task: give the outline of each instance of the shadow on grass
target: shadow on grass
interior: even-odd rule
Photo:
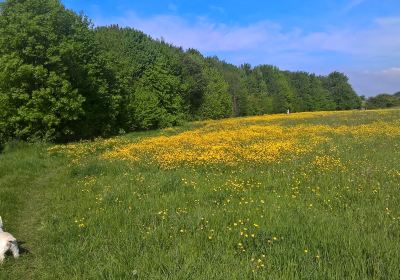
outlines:
[[[24,241],[17,241],[19,249],[19,254],[22,255],[30,254],[31,253],[29,249],[28,249],[21,245],[23,245],[27,243]],[[6,256],[12,256],[12,253],[9,251],[7,251],[6,254]]]

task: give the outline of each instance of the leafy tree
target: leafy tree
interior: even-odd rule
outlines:
[[[121,123],[126,125],[127,130],[156,128],[161,123],[160,118],[155,116],[155,112],[160,113],[158,108],[154,112],[151,108],[160,102],[164,102],[160,94],[160,87],[156,85],[152,86],[148,84],[151,72],[153,76],[159,76],[163,79],[166,75],[171,77],[180,84],[174,85],[176,92],[182,100],[177,119],[189,119],[189,114],[194,112],[201,101],[201,97],[205,87],[202,76],[202,69],[197,60],[190,55],[185,55],[182,49],[174,47],[162,41],[157,41],[152,39],[148,36],[141,32],[130,28],[121,28],[115,25],[107,27],[100,27],[95,29],[96,39],[100,45],[104,54],[110,63],[126,96],[128,107],[123,107],[123,112],[124,118],[121,118]],[[165,86],[164,81],[157,81],[162,87]],[[169,123],[176,123],[176,121],[167,121],[163,126]],[[146,116],[143,113],[148,111],[150,115]],[[149,108],[146,108],[146,102],[148,102]],[[138,102],[137,106],[131,102]],[[201,57],[200,61],[205,60]],[[170,94],[173,91],[168,90]],[[169,94],[165,96],[169,98]]]
[[[294,92],[294,99],[295,101],[293,105],[292,111],[298,111],[296,112],[305,111],[313,111],[314,107],[313,101],[313,97],[311,91],[312,90],[308,73],[304,72],[293,72],[285,71],[285,75],[289,81],[292,88]]]
[[[217,119],[232,116],[231,98],[228,92],[228,84],[223,80],[222,76],[218,71],[211,67],[207,67],[204,71],[206,76],[207,84],[204,94],[202,103],[199,109],[197,114],[200,119]]]
[[[194,50],[190,49],[181,57],[182,61],[182,82],[184,89],[184,100],[189,109],[189,114],[191,119],[196,118],[198,110],[200,109],[201,105],[204,101],[204,94],[206,90],[207,86],[207,79],[206,75],[203,70],[205,68],[204,61],[204,57],[198,52]]]
[[[218,70],[222,75],[224,79],[228,85],[228,91],[231,97],[232,111],[234,116],[239,116],[244,115],[243,106],[247,101],[246,96],[245,81],[244,76],[242,72],[239,68],[234,65],[225,62],[218,59],[218,57],[207,58],[210,65]]]
[[[240,68],[243,78],[242,77],[243,82],[244,92],[240,96],[239,103],[241,115],[245,116],[252,115],[260,115],[274,112],[273,111],[273,101],[271,96],[269,93],[267,85],[260,67],[257,67],[253,69],[251,68],[250,64],[242,64]]]
[[[8,0],[0,5],[0,130],[4,138],[20,137],[22,139],[64,140],[91,137],[95,135],[104,135],[110,133],[114,130],[114,121],[118,113],[118,90],[113,83],[113,75],[105,66],[105,62],[100,55],[91,33],[89,20],[83,16],[79,16],[67,9],[57,0]]]
[[[348,82],[348,78],[345,74],[337,72],[333,72],[326,77],[321,78],[323,82],[324,87],[329,93],[333,101],[335,102],[337,110],[344,110],[360,108],[361,106],[361,99],[357,95]]]
[[[250,94],[248,97],[247,104],[247,108],[246,115],[252,116],[253,115],[260,115],[267,114],[273,111],[273,98],[264,93],[256,93],[254,94]]]
[[[328,91],[324,89],[321,80],[313,74],[310,74],[306,72],[293,72],[285,71],[285,73],[288,78],[294,93],[293,111],[298,111],[296,112],[304,111],[331,110],[335,108],[333,101],[330,96]]]
[[[320,79],[316,76],[314,74],[310,74],[309,77],[309,93],[311,97],[311,104],[309,105],[311,109],[311,111],[315,111],[334,110],[335,108],[335,103],[333,100],[331,95],[330,95],[328,90],[324,89],[321,79]]]
[[[276,67],[268,65],[262,65],[255,68],[255,71],[260,71],[263,79],[267,86],[268,94],[271,96],[272,100],[273,113],[282,113],[287,111],[288,109],[292,111],[294,103],[294,93],[286,77],[283,72]]]
[[[383,93],[381,94],[376,95],[378,96],[368,98],[366,102],[366,107],[370,109],[383,108],[388,108],[398,106],[400,106],[400,98],[397,94],[392,95]]]
[[[181,89],[180,81],[176,76],[172,75],[164,61],[160,58],[154,65],[146,70],[143,75],[138,81],[134,94],[130,98],[129,106],[130,118],[129,122],[132,129],[146,129],[171,126],[181,123],[184,119],[183,108],[183,101],[180,93]]]

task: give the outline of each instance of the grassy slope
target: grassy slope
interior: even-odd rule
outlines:
[[[155,165],[100,161],[95,153],[85,156],[80,164],[72,164],[66,156],[48,154],[45,144],[12,148],[0,157],[0,211],[6,226],[17,238],[27,243],[22,246],[30,251],[17,261],[8,259],[0,269],[0,279],[264,279],[268,276],[272,279],[400,279],[400,197],[399,192],[400,138],[376,137],[362,140],[346,136],[337,136],[334,141],[319,145],[313,153],[302,156],[291,162],[241,165],[236,167],[218,165],[213,167],[183,167],[166,171]],[[388,122],[400,118],[400,110],[394,110],[383,116],[374,112],[347,114],[339,113],[321,118],[306,120],[307,123],[334,125],[338,123],[350,125],[373,122],[378,118]],[[347,166],[346,171],[339,168],[324,171],[310,165],[314,155],[333,154]],[[157,136],[164,131],[126,135],[127,140],[134,141],[139,137]],[[288,127],[303,120],[282,120],[274,121]]]

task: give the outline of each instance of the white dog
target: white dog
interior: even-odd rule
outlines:
[[[1,217],[0,218],[0,265],[4,260],[6,251],[11,251],[15,259],[19,257],[19,250],[17,240],[9,233],[3,231],[3,225]]]

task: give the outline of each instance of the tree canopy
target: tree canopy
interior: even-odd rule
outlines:
[[[85,17],[68,10],[58,1],[40,0],[9,0],[1,4],[0,28],[0,110],[1,130],[5,137],[19,137],[23,139],[68,140],[112,133],[118,113],[118,105],[120,98],[113,72],[106,67],[106,62],[101,56],[89,20]]]
[[[370,109],[385,108],[389,108],[393,107],[400,106],[400,92],[398,92],[392,95],[386,93],[378,94],[377,96],[368,98],[366,101],[366,108]]]

